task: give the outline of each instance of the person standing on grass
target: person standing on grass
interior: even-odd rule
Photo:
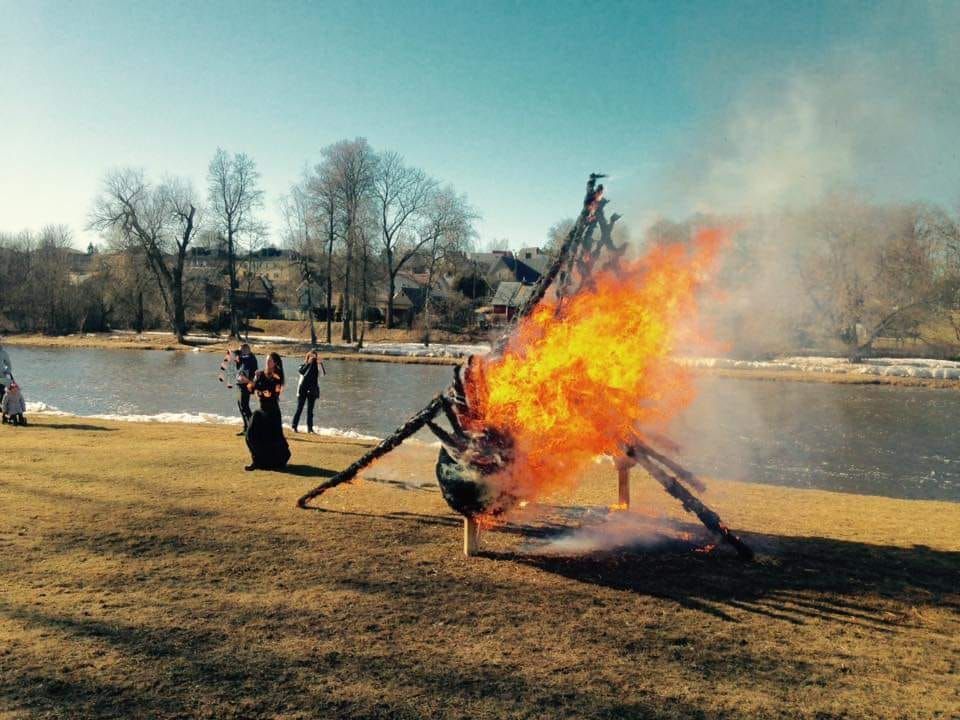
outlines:
[[[238,406],[243,422],[243,430],[236,435],[240,436],[246,434],[252,414],[250,403],[251,392],[249,387],[257,373],[258,367],[257,359],[253,354],[249,345],[245,342],[241,347],[236,359],[238,398]]]
[[[285,379],[282,360],[277,353],[270,353],[267,359],[266,369],[256,373],[248,388],[251,393],[256,393],[261,407],[252,415],[246,435],[246,442],[251,455],[251,463],[244,468],[248,471],[263,469],[282,469],[287,463],[291,454],[283,433],[280,405],[279,403]]]
[[[297,407],[292,420],[292,430],[298,433],[298,425],[305,403],[307,408],[307,433],[313,433],[313,422],[315,402],[319,395],[319,386],[318,381],[320,376],[325,375],[325,371],[322,364],[319,360],[316,351],[311,351],[306,354],[304,363],[299,367],[299,374]]]

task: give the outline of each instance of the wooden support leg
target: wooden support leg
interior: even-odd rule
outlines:
[[[475,518],[469,517],[464,517],[463,525],[464,533],[463,551],[465,556],[473,556],[479,551],[479,526]]]

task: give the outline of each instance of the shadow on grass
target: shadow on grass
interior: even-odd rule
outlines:
[[[329,478],[334,476],[337,471],[319,467],[300,464],[287,464],[283,469],[271,470],[275,472],[303,477],[310,477]]]
[[[338,515],[413,522],[423,525],[428,525],[460,528],[463,523],[462,517],[455,515],[432,515],[402,511],[393,511],[382,513],[368,513],[356,511],[338,510],[316,506],[307,506],[304,510]],[[542,523],[536,526],[525,525],[514,523],[502,523],[488,532],[520,536],[525,538],[548,539],[570,530],[569,526],[552,523]],[[413,486],[404,489],[417,490],[427,492],[438,492],[438,490]],[[398,481],[377,481],[392,484],[403,484]]]
[[[610,698],[603,689],[560,682],[548,688],[529,681],[521,668],[465,658],[438,647],[426,656],[410,651],[387,653],[358,645],[327,651],[319,640],[308,653],[296,658],[276,650],[270,642],[238,643],[220,629],[207,631],[194,627],[135,624],[73,616],[0,602],[0,616],[93,649],[104,645],[123,658],[123,680],[91,678],[62,662],[47,668],[16,666],[0,680],[0,689],[9,706],[45,717],[275,717],[279,716],[401,719],[431,717],[474,718],[478,709],[483,717],[530,717],[532,708],[548,711],[545,717],[646,718],[703,718],[702,710],[676,697]],[[298,624],[296,614],[276,618],[278,622]],[[262,618],[236,615],[237,622],[259,622]],[[302,633],[312,628],[307,625],[295,628]]]
[[[113,432],[117,429],[97,425],[80,423],[76,424],[49,423],[45,422],[43,423],[31,423],[27,428],[43,429],[66,430],[92,431],[97,432]]]
[[[904,615],[902,605],[935,605],[960,613],[960,552],[941,551],[918,545],[911,548],[872,545],[819,537],[787,537],[753,534],[743,538],[759,552],[755,562],[742,562],[727,548],[704,554],[669,545],[645,551],[624,551],[567,558],[512,551],[492,551],[480,553],[486,558],[522,564],[581,583],[671,600],[684,607],[701,611],[728,621],[737,621],[737,611],[756,613],[799,625],[812,618],[840,621],[886,632],[897,626],[917,626],[921,616]],[[884,603],[895,602],[901,606],[890,612]],[[871,596],[870,603],[853,600],[857,597]]]
[[[484,535],[510,535],[523,540],[517,548],[481,550],[478,557],[523,565],[588,586],[597,586],[671,601],[681,606],[735,623],[744,611],[799,625],[813,619],[838,621],[886,632],[898,626],[916,626],[922,621],[919,615],[904,614],[903,606],[938,605],[960,614],[960,552],[942,551],[919,545],[909,548],[873,545],[819,537],[792,537],[745,533],[742,538],[759,553],[756,561],[742,562],[730,548],[721,544],[711,552],[700,552],[705,529],[694,523],[676,523],[672,528],[697,540],[666,539],[642,549],[621,549],[577,555],[546,554],[543,542],[561,537],[574,529],[560,517],[533,525],[509,523],[485,531]],[[316,512],[371,518],[387,522],[459,528],[463,520],[458,516],[433,516],[407,512],[367,513],[313,507]],[[855,598],[869,596],[869,602],[858,602]]]

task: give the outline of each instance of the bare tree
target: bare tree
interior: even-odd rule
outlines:
[[[306,190],[312,209],[312,213],[317,219],[319,230],[322,236],[326,257],[325,269],[326,343],[332,343],[333,302],[333,263],[334,245],[340,234],[341,226],[337,190],[334,180],[334,166],[328,159],[316,167],[313,174],[307,179]]]
[[[79,329],[77,292],[71,281],[67,254],[72,245],[73,234],[66,225],[48,225],[43,227],[35,241],[30,274],[27,280],[32,291],[27,296],[32,307],[29,311],[35,314],[40,320],[42,329],[46,332]]]
[[[433,193],[419,232],[421,244],[428,249],[426,294],[424,302],[424,346],[430,344],[431,322],[430,312],[434,287],[438,273],[448,258],[455,253],[462,252],[475,237],[474,222],[479,216],[468,202],[466,196],[457,194],[452,188],[448,187]]]
[[[358,220],[363,210],[362,205],[370,200],[375,162],[374,154],[364,137],[352,141],[344,140],[327,147],[323,151],[325,169],[341,209],[345,252],[344,265],[345,270],[343,295],[342,338],[345,342],[352,342],[351,322],[351,275],[354,251],[357,242]]]
[[[208,192],[211,211],[221,231],[227,256],[228,283],[228,302],[230,317],[230,337],[239,337],[238,313],[236,307],[236,290],[238,286],[237,269],[238,245],[242,235],[256,233],[261,227],[255,214],[262,205],[263,191],[258,187],[259,175],[253,160],[245,154],[238,153],[231,155],[219,147],[209,165],[208,178]]]
[[[150,277],[151,273],[142,250],[136,247],[125,248],[120,244],[120,252],[115,253],[111,259],[111,267],[113,275],[112,295],[118,319],[140,333],[153,321],[154,312],[153,305],[159,299],[151,292]]]
[[[286,227],[286,241],[288,246],[295,254],[301,282],[297,292],[299,297],[301,292],[305,295],[309,320],[311,346],[316,347],[317,339],[315,326],[313,288],[317,278],[315,259],[316,255],[316,234],[315,219],[312,212],[310,199],[305,188],[307,183],[306,177],[303,182],[292,187],[290,193],[281,200],[281,209]]]
[[[166,182],[159,188],[170,215],[170,234],[174,252],[172,269],[166,270],[165,275],[169,276],[169,282],[174,316],[173,321],[179,342],[183,342],[186,326],[184,284],[184,270],[188,248],[196,236],[202,223],[202,211],[192,184],[188,181],[174,179]],[[159,266],[165,271],[165,262]]]
[[[575,218],[565,218],[553,224],[547,232],[547,241],[545,250],[551,254],[558,252],[561,246],[575,224]]]
[[[875,206],[848,198],[833,198],[807,212],[805,226],[809,239],[809,248],[797,258],[797,268],[811,304],[814,323],[845,344],[851,360],[857,360],[870,352],[877,338],[918,334],[918,328],[942,307],[945,290],[957,275],[957,265],[950,262],[950,228],[937,213],[919,206]]]
[[[353,334],[358,350],[362,349],[365,335],[367,311],[370,303],[370,292],[376,267],[376,260],[374,250],[374,244],[380,230],[376,215],[376,209],[373,204],[369,203],[363,206],[363,212],[358,216],[356,228],[358,264],[358,274],[360,287],[359,294],[359,300],[356,304],[359,308],[359,312],[354,312],[355,323],[359,319],[359,335],[355,324]]]
[[[170,325],[179,342],[184,342],[186,329],[183,276],[187,251],[199,228],[199,204],[189,181],[170,180],[157,187],[151,186],[141,171],[127,169],[109,173],[104,181],[102,190],[95,202],[89,227],[104,232],[117,234],[130,247],[136,247],[143,252],[146,261],[156,280]]]
[[[373,179],[373,192],[377,212],[388,283],[386,324],[389,329],[394,326],[394,299],[397,275],[408,261],[429,241],[429,237],[412,231],[411,227],[426,208],[436,188],[436,183],[421,170],[407,166],[397,153],[387,152],[378,156]]]

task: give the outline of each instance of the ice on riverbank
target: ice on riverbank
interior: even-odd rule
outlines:
[[[918,358],[873,358],[854,363],[844,358],[820,357],[816,356],[806,357],[783,357],[769,361],[734,360],[723,358],[681,358],[680,363],[687,367],[744,370],[785,371],[902,377],[933,379],[960,380],[960,362]]]
[[[370,355],[381,355],[407,357],[434,357],[445,358],[449,357],[458,358],[473,355],[487,355],[490,351],[490,346],[485,344],[432,344],[426,347],[421,343],[372,343],[364,346],[359,352]],[[345,349],[353,349],[354,346],[341,346]]]
[[[139,423],[182,424],[196,425],[201,424],[238,426],[242,424],[241,418],[234,416],[225,416],[213,413],[163,412],[151,414],[121,413],[102,413],[83,415],[67,412],[43,402],[27,402],[27,414],[63,417],[71,417],[111,421]],[[351,430],[321,427],[314,430],[318,436],[337,438],[376,441],[381,438]],[[290,430],[289,425],[284,426]]]

